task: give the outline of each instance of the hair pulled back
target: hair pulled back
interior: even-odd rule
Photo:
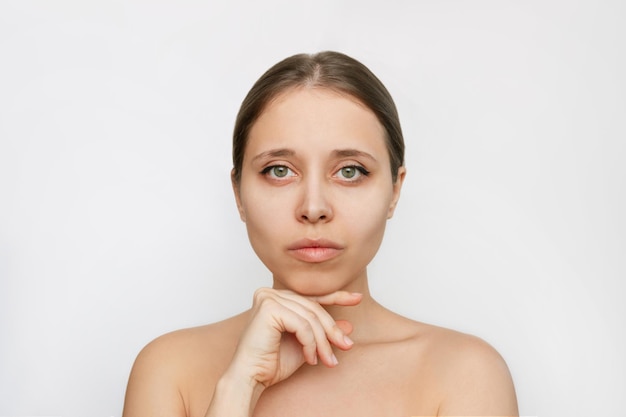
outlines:
[[[404,163],[404,142],[396,106],[390,94],[380,80],[362,63],[344,54],[330,51],[313,54],[298,54],[287,58],[278,63],[265,72],[253,86],[243,101],[236,119],[233,136],[233,181],[239,184],[245,149],[249,133],[253,125],[270,102],[280,94],[290,89],[298,87],[324,88],[354,97],[374,113],[383,127],[386,134],[386,143],[390,159],[392,179],[396,182],[398,170]]]

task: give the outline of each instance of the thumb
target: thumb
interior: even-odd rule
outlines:
[[[347,335],[351,334],[353,331],[353,325],[349,322],[345,320],[336,320],[336,325]]]

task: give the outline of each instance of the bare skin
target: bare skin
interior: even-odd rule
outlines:
[[[377,319],[377,323],[355,324],[350,336],[355,345],[347,351],[334,348],[339,364],[334,367],[304,364],[289,378],[262,391],[257,404],[251,404],[255,414],[247,414],[245,409],[241,415],[268,416],[385,416],[492,415],[517,416],[517,404],[511,379],[505,363],[495,350],[478,338],[409,320],[388,311],[368,297],[355,310],[368,304]],[[146,347],[136,362],[128,389],[124,416],[205,416],[212,401],[217,383],[231,364],[239,338],[249,323],[252,310],[217,324],[179,331],[163,336]],[[356,316],[338,310],[339,317]]]
[[[170,417],[319,416],[426,416],[449,415],[514,416],[518,415],[515,393],[508,369],[499,354],[481,339],[403,318],[381,306],[369,295],[367,266],[379,248],[387,219],[392,218],[406,171],[401,167],[395,182],[391,179],[390,163],[381,126],[371,111],[351,98],[326,90],[304,88],[288,91],[268,106],[251,130],[243,162],[241,182],[233,184],[241,218],[246,224],[251,244],[261,260],[274,274],[273,288],[256,290],[251,310],[222,322],[167,334],[149,344],[139,355],[130,376],[123,417],[156,416]]]

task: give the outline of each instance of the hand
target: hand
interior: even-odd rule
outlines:
[[[308,297],[301,296],[291,291],[262,288],[256,291],[252,309],[252,317],[240,340],[231,365],[253,382],[266,388],[287,378],[305,363],[316,365],[319,359],[328,367],[337,366],[337,360],[332,349],[333,345],[342,350],[350,349],[353,343],[347,336],[352,330],[352,325],[346,321],[335,321],[322,306],[329,305],[354,306],[361,301],[361,294],[338,291],[324,296]]]

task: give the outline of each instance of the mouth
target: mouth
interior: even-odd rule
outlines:
[[[311,263],[321,263],[332,259],[338,256],[343,251],[343,247],[339,243],[324,239],[301,239],[288,246],[287,250],[290,255],[301,261]]]

